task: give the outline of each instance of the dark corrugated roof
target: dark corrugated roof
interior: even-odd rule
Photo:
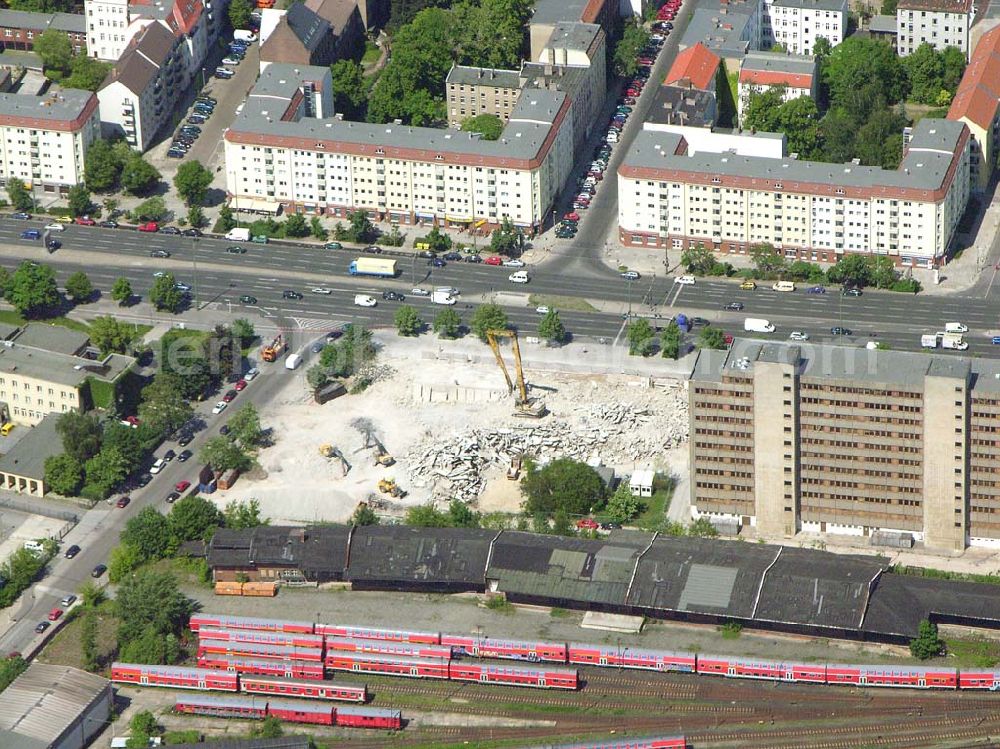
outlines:
[[[915,637],[918,633],[919,622],[935,613],[946,619],[962,619],[992,629],[1000,628],[1000,586],[981,583],[961,582],[889,573],[880,576],[875,586],[864,622],[864,630],[876,633]]]
[[[453,583],[465,583],[473,587],[482,587],[490,542],[498,535],[495,531],[452,528],[431,528],[400,526],[369,526],[356,528],[352,542],[346,579],[353,581],[377,581],[398,580],[402,582]]]
[[[213,567],[280,566],[299,569],[309,578],[321,577],[339,579],[342,574],[347,556],[347,542],[350,532],[350,526],[314,526],[305,528],[285,526],[263,526],[252,529],[219,529],[214,535],[207,552],[208,564]]]

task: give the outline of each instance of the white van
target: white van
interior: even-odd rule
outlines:
[[[250,240],[250,232],[249,228],[233,228],[225,235],[225,239],[232,241],[237,241],[246,242]]]
[[[291,370],[298,368],[302,361],[302,359],[300,355],[296,353],[288,356],[285,361],[285,365],[286,369]]]
[[[967,333],[969,330],[968,326],[960,322],[948,322],[945,326],[945,332],[950,333]]]
[[[528,273],[524,271],[520,271],[510,274],[508,278],[510,282],[514,283],[523,284],[527,284],[530,279]]]
[[[782,292],[795,292],[795,286],[793,282],[789,281],[778,281],[772,286],[772,290]]]
[[[359,294],[354,296],[354,305],[365,307],[375,307],[377,304],[377,300],[369,295]]]

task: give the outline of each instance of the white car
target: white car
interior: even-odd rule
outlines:
[[[687,275],[675,277],[673,282],[676,284],[687,285],[694,285],[696,281],[694,276]]]
[[[324,287],[319,287],[311,289],[312,293],[327,295],[329,295],[332,293],[332,289]]]
[[[168,462],[161,458],[156,460],[149,470],[150,473],[155,475],[162,471],[164,467],[166,467],[167,463]]]
[[[544,306],[538,306],[535,311],[539,314],[544,315],[548,314],[550,311],[550,307],[542,305]]]
[[[224,401],[220,401],[215,404],[212,410],[212,414],[219,414],[227,408],[228,404]]]
[[[513,283],[522,284],[527,284],[530,279],[526,271],[519,271],[509,275],[508,280]]]
[[[255,379],[259,375],[259,371],[255,366],[245,373],[243,379],[249,382]]]
[[[810,336],[806,333],[799,331],[792,331],[789,336],[789,340],[800,341],[808,341]]]
[[[168,274],[164,271],[158,271],[153,273],[154,277],[158,278],[166,276]]]
[[[422,296],[424,297],[432,295],[430,291],[420,288],[413,288],[409,293],[414,296]]]
[[[503,266],[506,267],[523,268],[526,264],[522,261],[518,259],[510,259],[503,262]]]
[[[377,305],[377,301],[373,296],[359,294],[354,297],[354,303],[356,306],[369,307],[374,307]]]
[[[44,226],[45,230],[59,232],[65,231],[65,227],[63,224],[56,222]]]
[[[222,65],[231,65],[235,66],[240,64],[240,59],[232,57],[227,57],[222,59]]]

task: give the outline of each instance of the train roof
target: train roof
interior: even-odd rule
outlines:
[[[354,707],[337,705],[336,710],[338,714],[377,717],[382,717],[399,718],[402,711],[394,709],[370,707]]]
[[[219,614],[211,614],[203,612],[192,615],[192,618],[205,619],[217,619],[222,627],[213,627],[214,629],[225,628],[237,628],[271,630],[277,627],[290,624],[301,627],[308,627],[311,631],[314,625],[310,622],[267,618],[261,618]]]
[[[278,666],[283,667],[295,666],[304,667],[322,667],[322,661],[308,661],[292,660],[290,661],[248,658],[223,654],[210,653],[203,656],[209,660],[225,662],[232,665],[256,666],[273,668]]]
[[[269,708],[305,712],[325,712],[330,713],[334,708],[333,703],[314,700],[297,699],[289,698],[278,698],[268,697],[267,701]]]
[[[461,666],[477,666],[495,673],[534,674],[544,673],[547,674],[556,674],[568,676],[578,674],[577,670],[572,668],[553,668],[542,666],[522,666],[494,663],[475,663],[468,661],[462,661]]]
[[[263,639],[268,637],[279,638],[308,638],[322,644],[323,636],[314,634],[294,632],[287,632],[271,630],[257,630],[253,629],[201,626],[196,634],[201,639],[206,639],[206,633],[217,634],[225,634],[230,636],[245,637],[258,637]]]
[[[299,653],[309,653],[315,656],[316,648],[307,648],[291,645],[281,645],[266,643],[245,642],[237,641],[213,641],[212,647],[224,647],[233,652],[239,653],[243,652],[248,653],[267,653],[275,655],[289,655],[293,656]],[[208,645],[208,643],[202,643],[202,645]]]
[[[902,675],[945,673],[955,675],[958,669],[950,668],[911,665],[895,666],[876,664],[859,665],[855,664],[832,664],[825,664],[828,669],[862,670],[867,673]]]
[[[564,643],[541,641],[520,640],[503,638],[479,637],[472,636],[471,638],[474,642],[495,645],[505,645],[523,647],[530,647],[544,645],[544,646],[565,647]],[[462,635],[442,635],[449,637],[466,637]]]
[[[412,635],[435,638],[440,636],[440,633],[432,632],[401,630],[366,626],[335,624],[318,624],[317,628],[329,627],[370,633],[393,634]],[[371,638],[358,637],[346,639],[382,639],[380,638]]]
[[[114,662],[111,669],[122,668],[126,668],[139,669],[152,674],[157,674],[167,676],[202,676],[206,677],[211,676],[228,675],[228,672],[223,672],[216,669],[167,665],[152,665],[118,662]]]
[[[616,655],[622,655],[652,657],[662,656],[683,657],[688,657],[693,658],[695,654],[689,651],[688,652],[638,648],[628,645],[622,647],[611,645],[592,643],[569,643],[569,648],[574,649],[582,649],[595,650],[612,653]]]
[[[180,704],[196,705],[209,707],[226,708],[246,708],[263,709],[268,703],[268,698],[235,696],[218,696],[193,693],[187,693],[175,696],[175,705]]]
[[[327,652],[327,659],[333,657],[353,659],[362,659],[370,661],[385,663],[400,663],[410,665],[433,665],[437,666],[448,663],[450,659],[446,658],[428,657],[415,657],[377,653],[360,653],[348,651]]]
[[[339,688],[344,688],[367,689],[367,685],[355,683],[347,683],[340,681],[329,681],[327,680],[319,681],[307,679],[299,679],[268,675],[254,674],[245,674],[240,677],[243,682],[253,681],[254,682],[264,682],[272,684],[281,684],[287,686],[302,686],[312,688],[327,686]]]
[[[653,737],[624,739],[619,741],[605,741],[563,744],[557,745],[546,744],[528,748],[530,749],[631,749],[651,746],[655,742],[681,742],[678,746],[683,746],[684,736],[657,736]]]

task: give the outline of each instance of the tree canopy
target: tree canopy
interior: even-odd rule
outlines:
[[[559,458],[540,468],[530,465],[521,480],[521,489],[526,498],[525,511],[530,514],[542,513],[549,515],[561,510],[571,515],[583,515],[600,507],[606,497],[606,487],[598,472],[585,463],[567,458]]]
[[[174,184],[178,193],[189,206],[199,206],[204,203],[208,188],[213,180],[213,174],[198,161],[184,161],[178,168],[174,178]]]
[[[22,316],[29,317],[37,315],[57,306],[60,298],[53,269],[49,266],[25,261],[20,264],[12,276],[6,290],[6,298]]]
[[[489,114],[483,114],[467,118],[462,122],[461,127],[462,131],[480,133],[483,139],[492,141],[498,139],[502,132],[504,125],[501,119],[495,115]]]

